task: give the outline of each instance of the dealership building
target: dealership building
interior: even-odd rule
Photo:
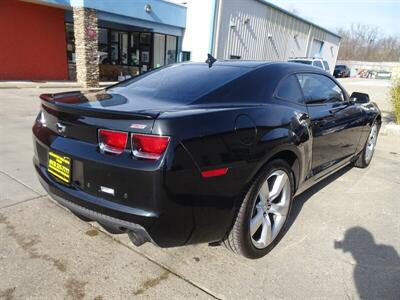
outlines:
[[[313,23],[262,0],[71,0],[0,0],[0,31],[2,35],[0,57],[0,80],[76,80],[83,86],[96,87],[100,81],[113,81],[125,76],[133,76],[149,70],[180,61],[205,61],[208,52],[219,59],[286,60],[291,57],[317,56],[325,58],[332,69],[336,61],[340,42],[340,36]]]
[[[272,4],[263,0],[186,0],[187,12],[187,20],[185,36],[183,41],[182,50],[189,53],[192,60],[199,61],[203,60],[207,53],[212,53],[217,59],[274,60],[285,61],[292,57],[320,57],[326,59],[332,70],[336,62],[341,38],[335,33]]]
[[[0,57],[0,80],[76,80],[84,86],[97,86],[99,80],[116,80],[119,75],[132,75],[168,64],[176,62],[186,23],[186,9],[183,5],[161,0],[125,0],[121,1],[99,0],[0,0],[0,31],[2,35]]]

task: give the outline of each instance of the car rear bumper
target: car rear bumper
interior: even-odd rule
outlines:
[[[158,244],[151,238],[146,229],[142,226],[138,224],[130,222],[116,218],[110,216],[87,208],[74,203],[61,197],[57,194],[52,191],[53,189],[49,183],[46,179],[40,176],[39,180],[50,196],[53,199],[63,206],[67,208],[76,215],[85,217],[91,221],[95,221],[109,229],[113,229],[114,232],[118,231],[123,232],[133,232],[143,240],[143,242],[151,242],[156,245]]]
[[[141,170],[136,168],[114,165],[110,165],[103,161],[97,160],[95,154],[91,153],[86,149],[82,155],[77,154],[78,149],[82,149],[89,146],[73,144],[78,142],[61,137],[51,138],[42,136],[48,133],[41,129],[34,128],[33,142],[35,153],[33,161],[40,182],[51,197],[59,203],[76,214],[97,222],[106,228],[110,228],[114,231],[134,233],[143,240],[152,242],[157,245],[163,247],[181,246],[187,243],[194,229],[193,214],[192,207],[187,205],[181,205],[168,195],[163,184],[164,177],[162,168],[156,168],[152,170]],[[64,155],[68,155],[72,161],[71,184],[64,184],[51,175],[47,169],[49,150],[55,151]],[[97,192],[99,186],[105,184],[117,188],[115,197]],[[83,176],[79,176],[80,184],[76,183],[77,166],[82,169]],[[119,196],[118,189],[129,196],[125,199]],[[56,146],[62,143],[63,150]],[[89,182],[91,187],[87,188]]]
[[[200,172],[185,148],[176,141],[172,141],[163,160],[153,164],[142,161],[134,160],[126,153],[116,156],[101,155],[94,144],[76,139],[58,135],[48,128],[34,124],[33,129],[33,141],[35,154],[33,162],[40,181],[51,197],[78,215],[83,216],[115,231],[140,234],[141,238],[152,242],[161,247],[171,247],[197,243],[218,241],[223,238],[231,225],[235,210],[235,202],[241,190],[238,181],[242,180],[240,169],[231,168],[227,176],[205,179],[201,178]],[[71,180],[69,184],[62,183],[48,172],[48,164],[49,150],[71,159]],[[104,186],[114,189],[115,195],[105,194],[100,190]],[[243,168],[251,169],[246,163]]]

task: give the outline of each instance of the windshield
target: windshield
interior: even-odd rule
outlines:
[[[108,91],[128,95],[131,97],[154,99],[160,102],[172,102],[178,104],[190,104],[202,96],[207,94],[221,86],[248,72],[250,69],[245,67],[213,65],[210,69],[207,64],[180,64],[158,69],[113,87]]]
[[[308,60],[289,60],[289,62],[300,63],[310,65],[312,64],[312,62]]]

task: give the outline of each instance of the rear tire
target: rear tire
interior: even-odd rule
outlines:
[[[378,135],[379,131],[379,127],[376,121],[372,124],[368,138],[362,151],[359,156],[354,165],[359,168],[364,168],[368,167],[372,159],[374,153]]]
[[[264,256],[274,248],[284,234],[292,203],[294,188],[294,179],[293,174],[289,165],[286,161],[279,159],[275,159],[266,164],[253,181],[251,186],[246,194],[238,211],[238,214],[230,231],[223,242],[226,247],[235,253],[251,259],[259,258]]]

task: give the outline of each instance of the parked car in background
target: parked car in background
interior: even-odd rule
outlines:
[[[321,69],[301,64],[276,62],[234,61],[212,61],[208,63],[182,63],[156,69],[100,91],[71,92],[41,95],[41,110],[33,125],[34,165],[41,184],[54,199],[84,220],[97,222],[112,233],[127,233],[134,244],[138,246],[149,241],[162,247],[169,247],[208,242],[221,243],[234,252],[249,258],[259,258],[271,251],[285,233],[294,197],[341,168],[350,164],[363,168],[370,164],[381,123],[380,111],[365,93],[353,93],[351,97],[334,78]]]
[[[330,70],[328,62],[325,59],[312,57],[313,58],[302,57],[304,58],[298,57],[294,58],[291,58],[287,61],[289,62],[300,63],[313,66],[321,69],[326,71],[326,72],[331,74],[331,70]]]
[[[333,72],[334,77],[339,78],[351,77],[350,76],[350,68],[347,67],[347,65],[341,64],[335,66],[334,73]]]
[[[377,79],[391,79],[392,73],[384,70],[375,71],[377,70],[371,70],[370,72],[369,70],[368,78]]]

